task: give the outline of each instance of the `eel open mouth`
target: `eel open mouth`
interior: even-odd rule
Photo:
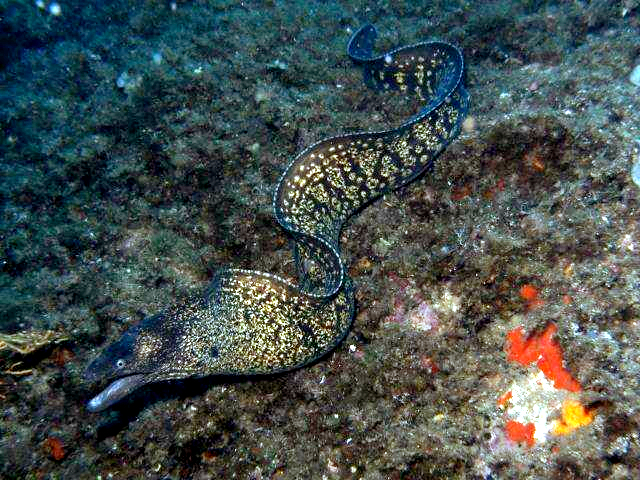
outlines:
[[[87,405],[88,411],[95,412],[101,411],[111,406],[140,387],[149,382],[150,380],[146,374],[134,374],[119,378],[112,383],[100,393],[89,401]]]

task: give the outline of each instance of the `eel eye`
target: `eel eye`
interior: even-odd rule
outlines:
[[[125,361],[122,359],[118,359],[115,363],[115,364],[118,369],[122,369],[125,365]]]

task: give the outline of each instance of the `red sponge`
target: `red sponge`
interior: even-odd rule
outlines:
[[[519,327],[509,332],[507,336],[508,340],[507,353],[508,360],[517,362],[527,366],[535,361],[545,377],[553,381],[555,388],[576,392],[582,390],[580,385],[563,366],[563,353],[559,343],[552,338],[558,329],[554,323],[549,323],[542,334],[535,334],[525,339],[523,333],[523,328]]]

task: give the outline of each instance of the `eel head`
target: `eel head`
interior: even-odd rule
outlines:
[[[106,409],[145,384],[162,379],[158,375],[158,360],[156,354],[158,345],[153,345],[152,338],[156,335],[150,336],[150,332],[156,331],[161,325],[166,323],[164,314],[158,314],[145,319],[125,332],[117,341],[106,347],[88,367],[84,376],[87,383],[93,384],[108,381],[112,382],[104,390],[88,402],[87,409],[94,412]]]

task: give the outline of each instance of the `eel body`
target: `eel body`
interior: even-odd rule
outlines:
[[[305,149],[286,168],[274,193],[273,202],[276,219],[294,240],[294,255],[299,277],[297,283],[269,273],[229,268],[218,271],[204,297],[147,318],[124,333],[120,339],[107,347],[88,367],[85,376],[89,382],[112,381],[109,386],[89,402],[88,409],[97,411],[107,408],[141,386],[154,381],[221,374],[228,375],[268,374],[299,368],[319,358],[336,347],[349,331],[354,311],[354,288],[340,257],[339,235],[344,222],[356,211],[384,193],[408,183],[431,165],[436,157],[458,133],[468,108],[469,97],[462,83],[463,57],[457,48],[445,42],[425,42],[399,48],[378,56],[372,54],[376,31],[370,24],[354,33],[348,44],[347,54],[364,69],[365,83],[372,88],[395,90],[417,96],[423,108],[397,128],[384,131],[355,133],[325,139]]]

